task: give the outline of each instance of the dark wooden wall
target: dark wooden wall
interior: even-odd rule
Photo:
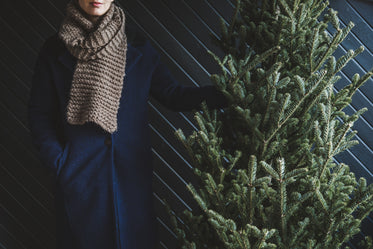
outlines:
[[[64,16],[64,11],[67,0],[14,0],[2,1],[0,11],[0,117],[0,248],[13,249],[44,249],[55,248],[53,197],[50,179],[42,167],[31,144],[26,118],[26,105],[30,88],[30,81],[36,56],[43,41],[57,30]],[[218,17],[222,16],[226,21],[230,20],[234,4],[234,0],[117,0],[126,13],[127,21],[133,23],[152,43],[159,51],[175,77],[183,85],[210,85],[209,74],[219,71],[214,62],[206,52],[207,48],[218,54],[223,55],[212,45],[208,35],[210,32],[219,37]],[[159,227],[161,235],[160,248],[175,249],[175,237],[169,227],[169,221],[161,199],[165,197],[175,210],[193,209],[196,205],[184,186],[192,176],[191,165],[185,152],[172,133],[179,127],[187,132],[196,129],[193,113],[183,112],[171,112],[151,98],[149,102],[150,118],[149,128],[152,135],[152,149],[154,161],[154,200],[157,210]],[[337,85],[337,90],[347,84],[355,72],[362,74],[373,66],[373,5],[372,1],[363,1],[353,0],[345,1],[331,0],[331,6],[337,10],[344,24],[350,20],[357,24],[339,49],[337,56],[346,51],[363,45],[366,50],[347,66],[341,75],[342,79]],[[372,100],[373,96],[373,86],[371,78],[357,93],[347,111],[351,113],[365,106],[370,109],[356,123],[354,127],[358,132],[357,138],[360,144],[338,156],[335,160],[348,164],[358,177],[364,176],[369,183],[373,183],[373,138],[372,134],[373,116]],[[357,237],[373,233],[373,214],[363,221],[363,231]]]

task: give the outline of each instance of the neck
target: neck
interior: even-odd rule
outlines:
[[[100,17],[101,16],[97,16],[89,15],[86,17],[93,23],[97,23],[97,22]]]

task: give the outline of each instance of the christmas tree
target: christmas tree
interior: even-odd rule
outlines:
[[[336,162],[332,157],[358,143],[353,139],[356,132],[352,128],[353,124],[366,109],[366,107],[349,116],[343,109],[351,103],[352,95],[373,75],[373,70],[362,76],[355,74],[350,84],[337,92],[332,88],[340,78],[338,74],[350,60],[363,51],[363,47],[349,51],[337,59],[332,55],[353,27],[353,22],[341,29],[337,12],[328,7],[329,2],[320,0],[267,0],[257,1],[237,0],[233,16],[229,24],[220,19],[221,35],[220,39],[211,36],[215,44],[224,51],[225,57],[220,58],[208,50],[221,69],[221,74],[211,74],[212,81],[230,103],[224,110],[208,109],[204,101],[200,111],[194,113],[199,129],[187,137],[179,128],[175,134],[190,154],[198,184],[187,186],[201,210],[186,211],[177,215],[167,206],[181,248],[189,249],[196,248],[220,249],[225,248],[339,248],[360,230],[361,221],[373,210],[373,186],[367,184],[364,178],[357,179],[346,164]],[[334,33],[330,34],[326,31],[327,25],[332,25]],[[365,246],[372,246],[369,237]]]

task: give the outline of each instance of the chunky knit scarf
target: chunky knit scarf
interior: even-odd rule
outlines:
[[[66,11],[66,16],[61,25],[58,34],[71,54],[78,59],[73,76],[67,108],[67,121],[71,124],[83,124],[89,121],[95,122],[108,132],[113,134],[117,129],[117,117],[125,72],[127,45],[127,37],[125,33],[125,15],[123,10],[113,2],[107,12],[98,19],[96,23],[91,22],[79,5],[78,0],[72,0],[67,4]]]

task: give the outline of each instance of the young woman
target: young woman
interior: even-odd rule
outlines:
[[[210,108],[221,108],[227,105],[226,99],[214,86],[194,87],[179,85],[165,65],[160,61],[160,55],[148,40],[137,45],[127,40],[124,11],[111,0],[71,0],[67,5],[65,17],[57,33],[49,37],[42,46],[35,66],[29,103],[29,125],[34,145],[38,150],[41,161],[54,173],[57,226],[57,248],[66,249],[145,249],[157,248],[158,238],[155,215],[152,203],[152,160],[148,122],[148,96],[150,95],[168,108],[175,111],[190,111],[198,108],[204,99]]]

